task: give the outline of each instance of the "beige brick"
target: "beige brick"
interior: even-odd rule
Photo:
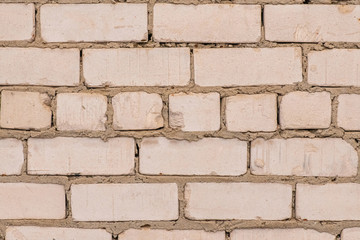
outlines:
[[[225,98],[226,106],[225,110],[227,131],[232,131],[245,132],[249,131],[253,132],[258,131],[275,131],[277,128],[277,94],[257,94],[255,95],[238,95]]]
[[[301,48],[281,47],[279,48],[229,48],[207,49],[194,49],[195,84],[202,86],[244,86],[267,85],[283,85],[292,84],[302,81],[302,77]]]
[[[90,49],[84,50],[84,73],[85,81],[88,86],[98,87],[103,86],[166,86],[177,85],[181,86],[189,84],[190,78],[190,48],[139,48],[131,49],[121,48],[119,49]]]
[[[359,42],[360,40],[359,24],[358,20],[360,17],[360,7],[355,5],[270,5],[266,5],[264,11],[265,36],[266,40],[282,42],[324,42],[328,41],[335,42]]]
[[[121,92],[113,97],[112,100],[113,109],[114,111],[113,128],[117,130],[131,130],[152,129],[156,129],[160,128],[164,126],[164,122],[162,114],[163,103],[160,94],[149,94],[145,92]]]
[[[147,4],[138,4],[118,3],[116,4],[45,4],[40,9],[41,33],[43,39],[47,42],[87,42],[110,41],[133,41],[138,42],[143,41],[147,41]]]
[[[164,42],[252,42],[256,42],[260,40],[261,34],[261,9],[260,5],[215,4],[191,5],[169,4],[159,3],[154,5],[154,23],[153,36],[155,41]]]
[[[58,86],[75,86],[79,84],[80,54],[78,49],[70,49],[26,48],[0,48],[0,85],[35,85]]]
[[[247,142],[242,141],[235,139],[207,138],[194,142],[190,142],[185,140],[172,140],[161,137],[153,137],[151,138],[144,138],[141,143],[140,152],[140,172],[144,174],[187,175],[238,175],[245,174],[247,170]]]
[[[72,216],[75,221],[122,221],[145,220],[176,220],[178,217],[178,192],[177,185],[172,182],[167,184],[86,184],[72,185],[71,190],[71,196]]]
[[[334,49],[330,50],[318,51],[313,51],[308,54],[308,83],[313,85],[328,86],[360,86],[359,70],[360,60],[360,50],[354,49]]]
[[[34,92],[29,92],[9,91],[5,90],[1,92],[1,105],[0,124],[2,128],[27,129],[37,129],[35,130],[50,128],[51,124],[52,113],[50,107],[51,100],[48,95],[44,93]]]
[[[0,139],[0,175],[20,175],[24,161],[23,146],[21,141],[16,139],[8,138],[4,138],[6,139]]]
[[[151,239],[162,240],[200,240],[204,239],[209,240],[225,240],[225,232],[207,232],[199,230],[170,230],[172,231],[164,230],[152,230],[148,229],[140,230],[134,229],[130,229],[118,235],[118,240],[147,240]]]
[[[29,174],[70,175],[70,174],[89,175],[120,175],[133,173],[135,152],[135,146],[133,138],[111,138],[106,142],[98,138],[78,138],[58,137],[53,139],[35,138],[28,139],[28,161],[27,168]]]
[[[25,40],[29,40],[33,39],[35,31],[35,11],[34,4],[0,4],[0,41],[8,41]]]
[[[220,129],[220,97],[219,93],[214,92],[212,93],[203,94],[199,93],[187,93],[171,94],[169,97],[169,123],[171,128],[179,128],[183,131],[216,131]]]
[[[185,194],[186,204],[185,213],[188,218],[198,220],[210,219],[219,220],[243,219],[252,220],[283,220],[291,217],[292,195],[292,188],[290,185],[271,183],[186,183]]]
[[[83,93],[61,93],[57,95],[57,109],[56,124],[58,130],[97,130],[104,131],[105,127],[107,106],[107,97],[99,94]]]
[[[308,229],[295,228],[295,229],[288,228],[286,229],[241,229],[235,230],[231,232],[231,240],[282,240],[288,239],[314,240],[335,240],[335,236],[328,233],[323,232],[321,233],[314,230]]]
[[[0,219],[63,219],[65,216],[65,191],[63,185],[47,184],[23,183],[0,183]]]
[[[346,130],[359,130],[360,128],[360,95],[356,94],[341,94],[338,98],[337,122],[337,125],[342,128]]]
[[[331,100],[329,92],[317,92],[315,93],[301,92],[292,92],[284,95],[281,100],[280,107],[280,125],[282,129],[306,129],[329,128],[331,121]]]
[[[358,240],[360,235],[360,229],[359,227],[356,227],[352,228],[347,228],[342,230],[341,235],[341,239],[344,240]]]
[[[332,221],[349,220],[360,220],[360,184],[350,183],[342,183],[338,184],[313,185],[301,184],[297,184],[296,189],[296,214],[297,218],[311,220],[328,220]]]
[[[112,240],[112,235],[105,230],[101,229],[91,229],[69,228],[43,227],[32,226],[16,226],[12,227],[6,227],[6,240],[48,240],[52,239],[71,240],[79,239],[94,240]]]
[[[251,173],[257,175],[285,175],[308,176],[337,176],[348,177],[357,175],[358,157],[356,150],[348,143],[344,140],[339,138],[307,139],[309,138],[277,139],[265,140],[260,138],[251,143]]]

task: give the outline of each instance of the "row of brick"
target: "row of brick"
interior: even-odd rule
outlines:
[[[179,205],[178,186],[174,183],[135,183],[131,184],[73,184],[70,191],[71,205],[71,218],[75,221],[163,221],[177,220],[179,216]],[[243,182],[241,183],[186,183],[185,188],[185,217],[192,220],[231,220],[235,219],[244,220],[286,220],[292,218],[293,200],[293,187],[287,184],[273,183],[253,183]],[[295,219],[336,221],[345,220],[360,220],[360,184],[351,183],[332,184],[321,185],[296,184]],[[1,212],[0,219],[64,219],[66,215],[65,190],[63,185],[51,184],[21,183],[0,183],[0,208]]]
[[[134,139],[125,137],[111,138],[106,142],[96,138],[57,137],[52,139],[38,138],[32,138],[28,139],[27,160],[27,173],[33,175],[134,175],[135,144]],[[194,142],[183,140],[172,140],[162,137],[149,137],[142,139],[139,151],[139,173],[147,175],[189,175],[238,176],[246,173],[248,157],[247,142],[235,139],[207,138]],[[260,138],[251,142],[250,167],[250,173],[256,175],[282,175],[305,176],[334,176],[349,177],[357,175],[358,161],[358,155],[355,149],[347,142],[338,138],[316,139],[298,138],[265,140]],[[0,140],[0,175],[20,175],[23,168],[24,162],[24,151],[22,141],[10,138]]]
[[[286,85],[302,82],[302,58],[301,47],[279,47],[277,48],[228,48],[194,49],[194,72],[195,84],[202,86],[245,86],[268,85]],[[184,86],[190,84],[190,48],[121,48],[119,49],[83,49],[83,71],[86,85],[92,87],[113,86]],[[34,85],[57,86],[77,86],[80,82],[80,49],[12,48],[0,48],[0,85]],[[311,51],[308,55],[308,83],[317,86],[360,86],[359,76],[360,50],[354,49],[333,49],[321,51]]]
[[[159,3],[154,5],[153,18],[153,40],[160,42],[222,42],[226,43],[257,42],[261,40],[261,5],[217,4],[189,5]],[[47,42],[79,42],[114,41],[139,42],[148,41],[148,15],[147,4],[134,4],[121,3],[117,4],[44,4],[40,8],[41,38]],[[360,38],[358,30],[358,19],[360,15],[360,7],[356,5],[347,6],[341,5],[264,5],[264,17],[265,39],[270,41],[285,42],[358,42]],[[0,4],[0,11],[1,33],[0,41],[23,40],[30,40],[34,38],[35,26],[35,8],[33,4]]]

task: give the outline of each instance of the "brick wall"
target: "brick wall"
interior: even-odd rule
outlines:
[[[102,0],[0,0],[0,240],[15,240],[252,240],[360,240],[360,183],[358,160],[360,145],[360,4],[358,0],[336,2],[325,0],[242,0],[227,1],[187,0],[156,1],[138,0],[118,1]]]

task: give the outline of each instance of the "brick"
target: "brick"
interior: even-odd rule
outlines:
[[[261,240],[290,239],[313,240],[335,240],[335,236],[328,233],[321,233],[311,229],[305,229],[297,228],[291,229],[237,229],[231,232],[231,240]]]
[[[0,139],[0,175],[20,175],[24,161],[23,146],[21,141],[16,139],[10,138],[6,138],[4,139]]]
[[[117,130],[133,130],[152,129],[156,129],[160,128],[164,126],[164,122],[162,114],[163,103],[160,94],[149,94],[145,92],[122,92],[112,97],[112,104],[114,112],[113,123],[113,128]]]
[[[65,218],[65,193],[64,186],[60,185],[52,184],[19,183],[18,183],[0,183],[0,219],[61,219]]]
[[[360,32],[358,31],[359,25],[358,18],[360,18],[360,7],[355,5],[270,5],[266,5],[264,9],[265,38],[266,40],[282,42],[324,42],[328,41],[335,42],[360,42]]]
[[[73,130],[95,130],[104,131],[105,127],[107,106],[107,97],[99,94],[83,93],[61,93],[57,95],[57,114],[56,121],[57,129],[60,130],[70,131]]]
[[[150,239],[163,240],[199,240],[203,239],[210,240],[225,240],[225,232],[207,232],[199,230],[170,230],[172,231],[164,230],[152,230],[148,229],[140,230],[134,229],[130,229],[118,235],[118,240],[146,240]]]
[[[190,80],[190,48],[139,48],[131,49],[121,48],[119,49],[88,49],[84,50],[84,75],[85,81],[88,86],[98,87],[103,86],[168,86],[175,85],[180,86],[187,85]]]
[[[258,131],[275,131],[277,128],[277,94],[257,94],[255,95],[238,95],[225,98],[225,105],[226,125],[228,131],[239,132],[245,132],[249,131],[253,132]]]
[[[144,138],[141,143],[140,152],[140,173],[144,174],[187,175],[231,175],[233,176],[245,174],[247,170],[247,142],[242,141],[235,139],[205,138],[195,142],[191,142],[184,140],[173,140],[162,137],[153,137],[149,138]]]
[[[341,235],[341,239],[344,240],[358,240],[358,239],[360,235],[360,229],[359,227],[355,227],[353,228],[347,228],[342,230]]]
[[[30,226],[16,226],[12,227],[6,227],[6,240],[47,240],[51,239],[72,240],[76,239],[97,240],[112,240],[112,235],[105,230],[101,229],[91,229],[69,228],[43,227]]]
[[[153,37],[155,41],[162,42],[234,42],[256,42],[260,40],[261,34],[261,9],[260,5],[215,4],[191,5],[171,4],[159,3],[154,5],[154,18]]]
[[[260,220],[283,220],[291,217],[292,195],[292,188],[290,185],[271,183],[187,183],[185,190],[186,207],[185,210],[186,217],[197,220],[229,220],[233,219]]]
[[[116,4],[46,4],[40,7],[41,14],[40,18],[41,24],[41,30],[42,38],[47,42],[90,42],[113,41],[121,42],[128,41],[133,41],[138,42],[143,41],[147,41],[147,4],[138,4],[118,3]]]
[[[292,84],[302,81],[302,77],[301,48],[281,47],[279,48],[229,48],[207,49],[194,49],[195,84],[202,86],[245,86],[268,85],[283,85]]]
[[[75,221],[122,221],[145,220],[176,220],[178,217],[178,192],[177,185],[172,182],[167,184],[86,184],[72,185],[71,190],[71,196],[72,216]]]
[[[28,40],[32,40],[34,36],[35,32],[35,11],[34,4],[0,4],[0,41],[7,41]]]
[[[346,130],[359,130],[360,128],[360,95],[354,94],[341,94],[338,98],[337,122],[338,127],[340,127]]]
[[[298,91],[285,94],[281,99],[280,108],[280,125],[282,129],[311,129],[326,128],[330,127],[331,119],[331,100],[329,92],[318,92],[314,93],[302,92]]]
[[[0,85],[34,85],[57,86],[75,86],[79,84],[80,78],[80,53],[78,49],[70,49],[26,48],[0,48]]]
[[[348,143],[342,139],[338,138],[308,139],[309,138],[276,139],[266,140],[259,138],[251,142],[251,173],[257,175],[284,175],[307,176],[335,176],[348,177],[357,175],[358,159],[357,151]]]
[[[305,184],[297,184],[296,189],[296,215],[298,219],[317,220],[328,220],[332,221],[349,220],[360,220],[360,204],[359,200],[360,196],[360,184],[350,183],[341,183],[339,184],[311,185]]]
[[[312,51],[308,53],[308,83],[312,85],[327,86],[354,86],[359,87],[360,85],[359,73],[360,57],[360,50],[352,49],[331,49],[333,50],[316,51]]]
[[[44,93],[34,92],[27,92],[11,91],[3,90],[1,93],[1,105],[0,124],[2,128],[27,129],[33,129],[37,130],[49,128],[51,127],[51,123],[52,113],[50,107],[51,100],[48,95]]]
[[[187,93],[171,94],[169,97],[169,124],[171,128],[179,128],[183,131],[216,131],[220,129],[220,95],[216,92],[204,94],[196,93]]]
[[[33,138],[28,139],[28,159],[27,170],[29,174],[69,175],[73,174],[82,175],[116,175],[131,174],[134,168],[135,146],[133,138],[111,138],[106,142],[98,138],[83,138],[61,137],[51,139]]]

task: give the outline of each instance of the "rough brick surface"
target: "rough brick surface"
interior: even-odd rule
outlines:
[[[170,231],[164,230],[150,230],[144,229],[146,230],[129,229],[119,235],[118,240],[146,240],[150,239],[163,240],[169,240],[167,239],[176,240],[199,240],[203,239],[210,240],[225,240],[225,233],[220,231],[218,232],[207,232],[199,230],[174,230]]]
[[[328,233],[321,233],[314,230],[308,229],[295,228],[293,229],[244,229],[234,230],[231,234],[231,240],[263,240],[288,239],[317,240],[335,240],[335,236]]]
[[[0,139],[0,175],[20,175],[24,162],[23,145],[21,141],[16,139],[9,138],[7,139]]]
[[[360,130],[360,95],[356,94],[343,94],[338,97],[337,125],[340,127],[346,130]]]
[[[342,229],[341,235],[341,239],[344,240],[357,240],[360,235],[360,228],[356,227],[352,228],[347,228],[343,230]]]

